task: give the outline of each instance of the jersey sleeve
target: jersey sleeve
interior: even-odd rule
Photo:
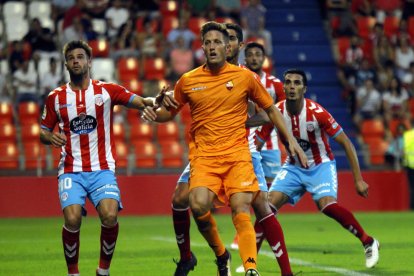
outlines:
[[[277,80],[273,80],[273,84],[275,91],[276,96],[275,103],[280,102],[280,101],[285,100],[286,96],[284,92],[283,85],[283,84],[280,80],[276,79]]]
[[[103,85],[105,86],[104,87],[108,92],[111,98],[112,102],[116,105],[122,105],[127,106],[132,100],[136,95],[133,93],[129,91],[124,87],[113,83],[107,83]]]
[[[329,136],[333,138],[343,131],[342,127],[338,124],[332,115],[325,109],[321,106],[317,104],[317,109],[315,109],[315,113],[320,126]],[[318,110],[322,110],[322,112],[317,113]]]
[[[55,101],[57,96],[57,92],[55,91],[51,91],[53,92],[50,92],[46,99],[42,115],[41,126],[41,128],[48,129],[46,130],[52,131],[58,121],[58,117],[55,108]]]
[[[256,74],[252,72],[248,72],[246,69],[246,74],[249,78],[249,88],[251,89],[248,89],[249,93],[249,98],[261,107],[261,108],[266,109],[270,107],[273,103],[273,100],[263,85],[260,80],[260,77]]]

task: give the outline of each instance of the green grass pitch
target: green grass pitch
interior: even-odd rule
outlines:
[[[357,276],[374,275],[414,275],[414,212],[394,213],[355,213],[364,228],[381,242],[380,263],[373,269],[365,269],[363,249],[358,240],[332,220],[320,214],[285,214],[281,212],[279,219],[283,227],[291,261],[294,272],[303,272],[299,275],[353,275]],[[61,229],[64,218],[41,218],[37,219],[0,219],[0,275],[14,276],[21,275],[66,275],[66,270],[61,243]],[[138,275],[173,275],[175,265],[171,259],[179,257],[174,238],[171,216],[125,217],[120,215],[120,233],[111,269],[111,276]],[[98,262],[99,248],[99,220],[95,217],[86,217],[83,221],[81,233],[80,267],[81,275],[93,276]],[[216,275],[213,252],[208,248],[192,221],[191,235],[192,248],[198,259],[198,267],[189,275]],[[257,263],[262,276],[279,275],[279,269],[265,241]],[[216,217],[222,237],[226,244],[230,244],[235,232],[229,215],[217,215]],[[232,266],[234,276],[234,270],[240,263],[238,252],[232,250],[233,261]]]

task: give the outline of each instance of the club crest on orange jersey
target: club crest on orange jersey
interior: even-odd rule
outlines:
[[[228,81],[226,84],[226,88],[229,90],[231,90],[234,86],[234,85],[232,81]]]

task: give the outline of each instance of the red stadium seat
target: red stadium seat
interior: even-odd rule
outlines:
[[[184,150],[182,144],[177,141],[171,141],[167,142],[164,142],[161,146],[161,165],[162,167],[171,168],[179,168],[183,167],[184,163],[183,158],[184,160]]]
[[[151,142],[154,138],[154,136],[153,125],[148,123],[142,122],[134,125],[131,125],[130,132],[130,139],[131,143],[137,141],[146,141]]]
[[[23,143],[35,141],[39,140],[40,128],[39,124],[33,124],[31,125],[27,125],[23,127],[21,127],[21,138]]]
[[[136,125],[141,123],[142,122],[140,118],[140,116],[141,116],[139,111],[135,109],[129,108],[128,108],[126,112],[128,114],[126,115],[127,121],[131,126],[132,127]]]
[[[394,36],[398,32],[400,21],[398,17],[392,16],[387,16],[384,21],[384,33],[388,38],[389,39]]]
[[[25,169],[36,169],[40,168],[44,169],[46,166],[46,154],[45,145],[44,145],[39,142],[35,142],[31,141],[33,142],[28,142],[23,144],[25,165]]]
[[[11,104],[9,103],[3,102],[1,103],[0,104],[0,125],[9,123],[12,124],[13,122],[13,108]]]
[[[161,58],[146,58],[144,62],[144,78],[147,80],[161,80],[165,78],[165,70],[166,66],[165,61]]]
[[[137,58],[129,57],[121,57],[117,62],[117,68],[118,80],[122,82],[124,81],[128,81],[132,79],[138,79],[139,77],[139,61]]]
[[[357,25],[358,33],[361,38],[368,39],[374,25],[376,21],[375,17],[365,16],[361,16],[357,18]]]
[[[389,124],[389,129],[393,136],[394,137],[395,137],[397,133],[397,129],[399,125],[403,124],[406,128],[406,129],[410,129],[411,128],[409,120],[397,119],[392,119]]]
[[[135,78],[136,79],[131,79],[123,81],[122,84],[123,86],[131,92],[138,95],[142,95],[143,93],[143,85],[142,81],[139,80]]]
[[[128,157],[129,149],[124,141],[115,141],[116,155],[116,167],[119,168],[127,168],[128,164]]]
[[[179,24],[177,17],[173,16],[165,16],[167,17],[163,17],[162,22],[162,30],[161,30],[164,37],[167,37],[169,32],[173,29],[177,28]]]
[[[121,142],[125,142],[125,131],[124,124],[122,123],[114,123],[113,126],[113,135],[115,142],[116,143]]]
[[[385,164],[385,153],[388,148],[389,145],[390,144],[381,138],[374,138],[376,139],[371,139],[366,142],[368,146],[370,155],[370,161],[371,165],[381,165]]]
[[[410,16],[408,19],[408,32],[410,36],[411,40],[413,40],[414,38],[414,16]]]
[[[135,159],[135,166],[138,168],[156,168],[157,166],[157,149],[154,143],[153,143],[149,141],[134,141],[133,140],[132,145],[134,149]]]
[[[16,138],[16,130],[14,124],[9,123],[7,124],[1,124],[0,127],[0,141],[3,142],[11,142],[16,143],[17,139]]]
[[[92,48],[92,53],[93,57],[109,57],[110,46],[108,41],[104,39],[96,39],[98,40],[94,40],[88,41],[89,46]]]
[[[164,1],[160,1],[160,12],[163,17],[170,16],[178,17],[179,6],[178,2],[173,0],[162,0]]]
[[[169,121],[169,122],[157,124],[156,126],[157,130],[157,139],[160,144],[171,141],[178,141],[179,139],[179,129],[178,124],[174,121]]]
[[[39,123],[40,113],[39,107],[36,103],[32,102],[23,102],[19,104],[18,108],[18,112],[19,120],[21,125],[33,124],[34,123]]]
[[[350,46],[350,38],[348,37],[340,37],[335,41],[337,41],[339,60],[337,61],[341,64],[344,64],[346,60],[346,52],[347,50]]]
[[[382,139],[385,133],[384,125],[381,119],[367,119],[362,122],[361,129],[361,134],[364,140],[365,141],[371,138],[380,138]]]
[[[19,167],[19,152],[15,142],[8,142],[1,139],[0,140],[0,168],[1,170],[14,169],[18,169]]]
[[[200,35],[201,26],[208,21],[205,18],[201,17],[191,17],[188,22],[188,26],[191,31],[196,35]],[[199,41],[201,40],[197,39],[195,39]]]

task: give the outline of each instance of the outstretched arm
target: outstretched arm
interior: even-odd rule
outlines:
[[[356,151],[352,143],[349,139],[347,135],[342,131],[339,135],[335,137],[335,141],[341,145],[345,151],[348,160],[354,179],[355,187],[359,195],[366,198],[368,197],[368,190],[369,186],[368,185],[363,179],[361,173]]]
[[[308,168],[307,162],[307,158],[301,147],[298,144],[296,140],[291,133],[289,133],[285,124],[283,117],[278,109],[275,105],[271,105],[266,111],[270,119],[277,129],[279,134],[284,138],[287,144],[286,148],[291,156],[295,156],[297,155],[299,159],[301,164],[304,168]]]

